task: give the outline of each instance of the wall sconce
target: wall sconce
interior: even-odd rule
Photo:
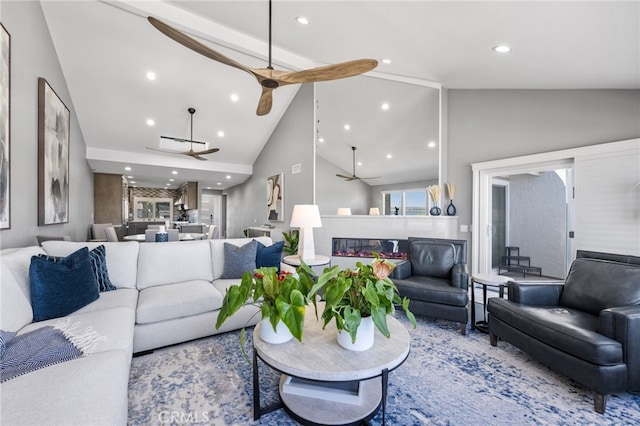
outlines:
[[[300,260],[307,261],[315,258],[315,253],[313,232],[313,228],[322,226],[318,205],[294,205],[290,226],[300,228],[298,248],[298,255]]]
[[[379,208],[375,207],[373,207],[369,209],[369,215],[380,215],[380,213]]]
[[[337,211],[337,215],[351,215],[351,209],[349,208],[338,208]]]

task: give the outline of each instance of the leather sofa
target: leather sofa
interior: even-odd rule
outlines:
[[[411,298],[411,309],[414,314],[459,322],[461,333],[466,334],[467,323],[469,318],[468,309],[469,298],[468,294],[467,247],[467,240],[408,237],[408,257],[406,261],[399,262],[390,277],[396,285],[401,296]]]
[[[496,346],[499,339],[511,343],[557,372],[565,375],[593,391],[595,411],[605,413],[607,396],[611,393],[640,390],[640,257],[584,251],[578,251],[564,284],[533,284],[509,282],[508,299],[490,298],[488,302],[488,325],[491,345]]]
[[[102,243],[106,249],[106,264],[109,276],[117,290],[102,292],[97,300],[62,318],[81,328],[90,327],[102,338],[91,354],[40,369],[9,380],[0,385],[0,424],[15,425],[63,424],[68,425],[123,425],[127,423],[129,374],[132,354],[229,331],[253,324],[260,320],[260,308],[252,304],[245,305],[218,330],[214,327],[227,288],[241,280],[221,278],[225,265],[224,242],[241,247],[253,238],[157,243],[119,242],[89,242],[45,241],[42,246],[0,250],[0,330],[21,334],[58,323],[60,317],[34,323],[29,280],[30,257],[40,255],[66,256],[83,247],[93,249]],[[270,237],[256,237],[266,247],[272,244]]]

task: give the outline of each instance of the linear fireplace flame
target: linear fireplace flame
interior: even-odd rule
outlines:
[[[378,253],[379,257],[385,259],[397,259],[399,260],[407,258],[408,240],[396,239],[355,238],[332,238],[332,255],[338,257],[352,257],[373,258],[373,252]]]

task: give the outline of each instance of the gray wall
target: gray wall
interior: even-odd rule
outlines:
[[[313,152],[314,135],[313,116],[314,106],[313,85],[306,84],[301,87],[281,120],[275,129],[253,166],[253,175],[245,182],[227,190],[227,237],[231,238],[243,236],[243,230],[248,227],[260,225],[267,222],[267,198],[266,181],[267,177],[284,172],[284,223],[272,223],[278,227],[288,228],[294,204],[311,204],[313,200],[313,167],[314,163]],[[292,174],[292,167],[296,164],[301,164],[301,173]]]
[[[456,184],[456,205],[461,224],[471,224],[472,212],[472,163],[591,145],[640,137],[640,90],[463,90],[449,89],[448,94],[448,181]],[[461,233],[459,237],[471,240],[471,233]]]
[[[39,2],[2,2],[2,23],[11,35],[11,222],[11,229],[0,231],[0,248],[18,247],[36,244],[35,235],[70,236],[72,240],[85,241],[92,221],[93,205],[93,175],[85,159],[85,144],[71,99]],[[44,77],[69,109],[71,114],[70,145],[70,204],[69,223],[38,227],[37,180],[38,113],[37,78]]]
[[[510,207],[509,224],[509,245],[519,247],[521,255],[531,257],[531,265],[541,267],[544,275],[563,279],[566,275],[566,191],[564,183],[555,172],[544,172],[536,176],[532,175],[514,175],[509,177],[509,203]]]
[[[349,207],[353,215],[359,215],[368,214],[369,208],[374,206],[370,191],[371,187],[362,180],[346,181],[337,177],[337,173],[350,176],[353,172],[348,172],[337,167],[326,160],[318,156],[316,159],[316,202],[322,215],[335,215],[339,207]]]

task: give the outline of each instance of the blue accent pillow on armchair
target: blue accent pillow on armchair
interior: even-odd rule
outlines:
[[[284,241],[280,241],[275,243],[270,246],[266,246],[257,240],[257,247],[256,266],[257,268],[266,267],[276,267],[280,272],[280,266],[284,245]]]
[[[85,306],[99,298],[99,292],[92,266],[88,249],[84,247],[66,257],[54,260],[36,256],[32,256],[29,272],[31,299],[34,318],[34,322],[65,316]]]

